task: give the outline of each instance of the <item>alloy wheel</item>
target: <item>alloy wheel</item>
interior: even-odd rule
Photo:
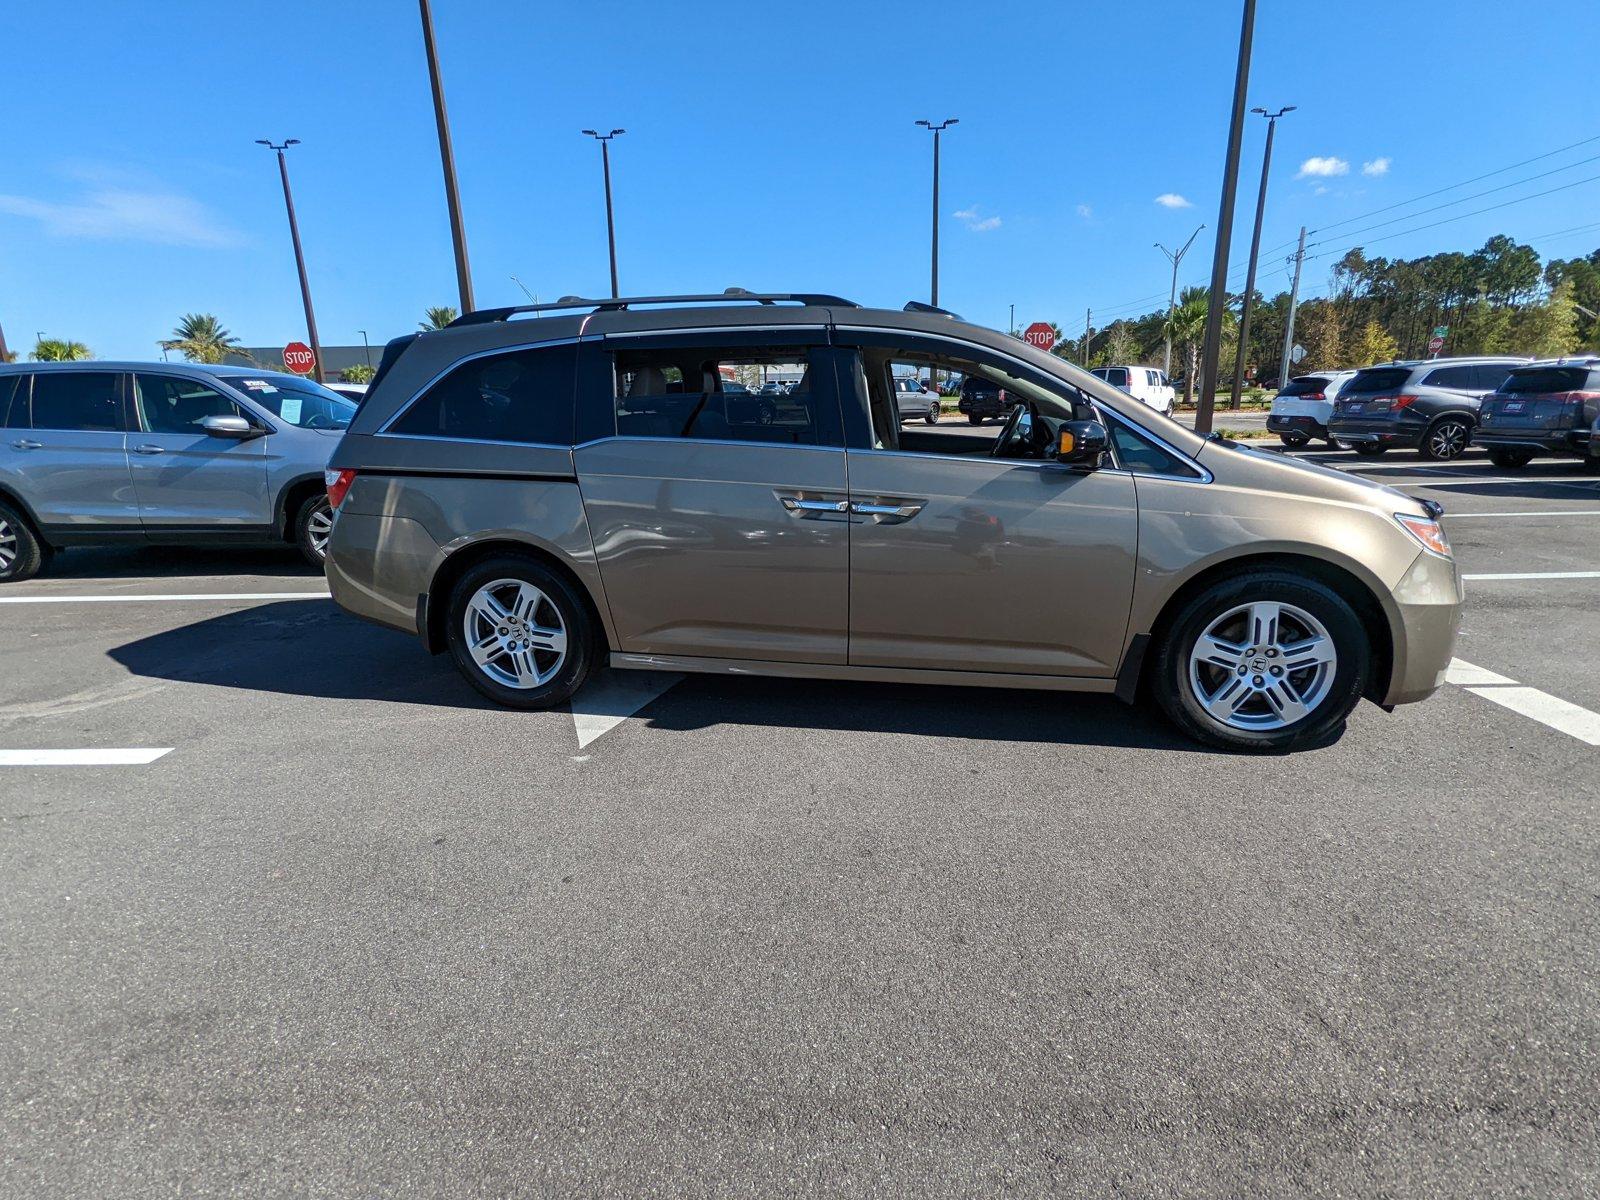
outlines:
[[[16,533],[8,521],[0,517],[0,575],[10,571],[17,559],[19,547]]]
[[[1200,707],[1220,724],[1239,730],[1262,731],[1282,729],[1310,716],[1330,695],[1338,664],[1336,647],[1325,626],[1305,610],[1285,603],[1270,601],[1235,606],[1209,622],[1190,652],[1188,677],[1191,690]]]
[[[330,508],[320,506],[310,514],[307,523],[307,538],[314,553],[320,558],[326,559],[329,539],[333,522],[333,514]]]
[[[467,603],[463,616],[465,643],[475,664],[486,676],[507,687],[522,690],[542,687],[555,677],[566,660],[568,640],[566,624],[559,609],[542,590],[525,580],[502,578],[485,584],[477,589]]]
[[[1459,421],[1444,421],[1437,426],[1428,434],[1428,447],[1432,458],[1439,460],[1450,460],[1462,453],[1465,449],[1470,432],[1466,425]]]

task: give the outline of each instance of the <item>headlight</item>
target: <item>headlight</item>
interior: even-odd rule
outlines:
[[[1423,517],[1407,514],[1394,514],[1396,521],[1418,542],[1427,550],[1443,557],[1451,557],[1451,547],[1439,521],[1429,517]]]

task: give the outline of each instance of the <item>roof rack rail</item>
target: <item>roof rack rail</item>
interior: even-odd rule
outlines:
[[[913,300],[905,304],[902,311],[914,313],[943,316],[956,320],[965,320],[952,311],[927,303]]]
[[[519,314],[581,309],[590,309],[596,312],[623,311],[635,306],[648,305],[681,305],[738,302],[768,305],[782,302],[855,308],[861,307],[857,303],[834,295],[815,293],[754,293],[736,286],[721,293],[643,296],[599,299],[565,295],[555,302],[476,310],[463,314],[450,323],[451,327],[501,322]]]

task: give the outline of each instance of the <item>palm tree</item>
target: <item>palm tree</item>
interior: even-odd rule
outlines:
[[[1208,288],[1190,287],[1184,289],[1164,326],[1164,333],[1176,343],[1183,343],[1185,354],[1184,405],[1192,402],[1194,380],[1197,372],[1199,347],[1205,336],[1209,305]]]
[[[180,351],[187,361],[220,365],[229,355],[242,356],[248,360],[250,356],[244,352],[238,339],[222,326],[216,317],[210,314],[186,314],[174,330],[172,338],[159,343],[163,349]]]
[[[78,361],[91,359],[93,355],[89,347],[82,342],[52,338],[40,338],[36,343],[33,352],[33,358],[37,361],[47,362],[56,361]]]
[[[425,319],[418,327],[423,331],[431,331],[443,329],[456,319],[459,314],[457,309],[453,306],[446,305],[425,308]]]

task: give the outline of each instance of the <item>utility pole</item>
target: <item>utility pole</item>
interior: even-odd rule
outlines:
[[[0,328],[0,364],[9,361],[9,354],[3,332],[3,328]]]
[[[1216,236],[1209,298],[1208,319],[1202,357],[1200,388],[1195,428],[1202,436],[1212,431],[1221,342],[1234,207],[1247,92],[1256,0],[1243,0],[1240,42],[1219,212],[1219,228]]]
[[[1295,106],[1288,106],[1269,114],[1262,108],[1255,108],[1250,111],[1267,119],[1268,127],[1245,288],[1241,306],[1241,326],[1232,387],[1230,407],[1234,410],[1240,409],[1245,363],[1249,349],[1249,331],[1268,181],[1276,123],[1280,117],[1295,110]]]
[[[1015,316],[1015,307],[1014,303],[1009,306],[1010,317],[1009,318],[1008,332],[1014,336],[1016,331]],[[3,349],[3,340],[0,340],[0,349]]]
[[[257,139],[257,144],[262,144],[275,151],[277,157],[298,274],[309,338],[314,357],[313,368],[314,378],[318,384],[324,383],[324,364],[308,281],[284,151],[288,147],[299,143],[299,139],[289,139],[278,145],[266,139]]]
[[[1170,260],[1172,267],[1172,277],[1169,298],[1169,309],[1168,326],[1165,338],[1164,363],[1164,375],[1170,377],[1172,342],[1170,328],[1175,311],[1176,289],[1180,263],[1195,239],[1206,226],[1202,223],[1178,251],[1174,252],[1158,242],[1154,245]]]
[[[957,118],[949,118],[936,126],[927,120],[918,120],[914,124],[929,129],[933,134],[932,232],[931,239],[931,273],[930,304],[937,308],[939,301],[938,289],[939,277],[939,219],[940,197],[940,136],[943,130],[959,122]]]
[[[1298,245],[1294,258],[1294,269],[1279,375],[1279,385],[1280,391],[1289,378],[1290,358],[1293,345],[1295,320],[1307,232],[1306,227],[1301,226]]]
[[[625,129],[613,129],[608,133],[603,135],[594,130],[583,130],[582,133],[595,139],[600,143],[602,151],[611,291],[612,298],[620,297],[619,291],[614,226],[612,187],[609,163],[609,141],[618,136],[626,133]]]
[[[437,53],[429,0],[419,0],[426,56],[429,70],[456,266],[462,316],[474,310],[475,304],[451,138]]]
[[[1092,309],[1086,309],[1086,325],[1082,353],[1082,366],[1087,370],[1089,361],[1089,346],[1092,324]]]

